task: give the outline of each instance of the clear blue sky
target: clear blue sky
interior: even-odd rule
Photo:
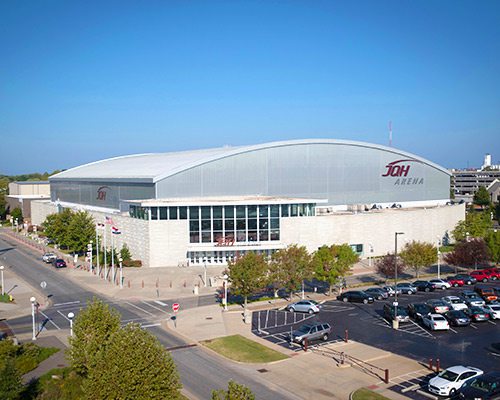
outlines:
[[[500,0],[467,1],[448,0],[432,1],[313,1],[309,0],[215,1],[166,0],[160,1],[6,1],[0,1],[0,173],[9,174],[50,171],[118,155],[148,152],[164,152],[302,138],[336,138],[388,144],[388,121],[393,120],[393,145],[449,167],[481,166],[484,153],[490,152],[495,163],[500,161]]]

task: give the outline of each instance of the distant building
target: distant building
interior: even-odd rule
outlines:
[[[29,222],[31,218],[31,201],[37,200],[50,199],[50,185],[49,181],[19,181],[9,183],[9,195],[5,196],[7,204],[7,209],[11,211],[16,208],[20,208],[22,210],[23,218]]]
[[[495,203],[499,203],[500,201],[500,181],[499,179],[495,179],[487,188],[488,192],[490,195],[491,201]]]

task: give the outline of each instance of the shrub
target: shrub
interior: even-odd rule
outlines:
[[[142,266],[142,261],[140,260],[124,260],[123,262],[123,266],[126,267],[133,267],[137,268]]]

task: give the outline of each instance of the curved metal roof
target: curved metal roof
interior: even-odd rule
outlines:
[[[122,180],[154,183],[188,169],[219,159],[249,152],[276,147],[281,147],[310,144],[347,145],[375,149],[393,153],[397,155],[414,159],[450,175],[449,171],[438,165],[413,154],[393,148],[370,143],[353,141],[329,139],[306,139],[304,140],[294,140],[266,143],[248,146],[232,147],[226,147],[210,149],[179,152],[142,154],[122,156],[103,160],[83,165],[64,171],[49,178],[51,180],[90,180],[94,179],[105,180]]]

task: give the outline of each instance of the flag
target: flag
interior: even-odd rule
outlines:
[[[113,234],[121,234],[121,232],[117,227],[113,226],[112,226],[111,230]]]
[[[105,216],[106,224],[112,224],[110,225],[114,224],[114,223],[111,217]]]

